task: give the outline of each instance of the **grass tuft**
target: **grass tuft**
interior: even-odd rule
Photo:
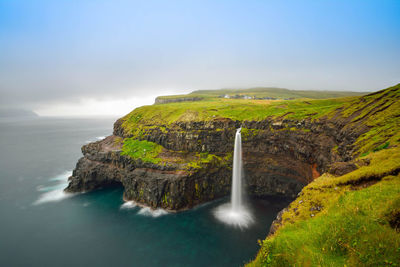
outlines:
[[[126,155],[132,158],[133,159],[140,159],[144,162],[148,162],[156,164],[160,162],[162,160],[156,156],[162,151],[163,147],[160,145],[152,142],[146,141],[142,141],[132,138],[128,138],[124,140],[124,142],[121,154]]]

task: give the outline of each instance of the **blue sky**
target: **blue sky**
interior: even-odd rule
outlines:
[[[296,89],[372,91],[400,83],[400,1],[339,1],[180,1],[16,1],[0,0],[0,105],[21,105],[50,113],[62,110],[61,105],[85,114],[87,103],[102,105],[108,101],[125,101],[125,110],[141,103],[151,102],[155,95],[188,92],[194,89],[206,89],[232,87],[275,86]]]

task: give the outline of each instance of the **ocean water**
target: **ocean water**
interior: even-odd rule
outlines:
[[[80,149],[83,144],[100,139],[112,133],[112,125],[116,118],[88,118],[82,119],[60,118],[39,118],[27,120],[0,120],[0,266],[240,266],[252,259],[256,254],[259,247],[256,240],[265,238],[271,223],[277,213],[289,203],[289,199],[279,198],[253,199],[249,204],[255,219],[254,225],[246,229],[233,228],[218,221],[213,214],[216,207],[229,201],[227,198],[205,204],[188,211],[176,213],[167,213],[162,210],[153,211],[149,209],[137,207],[133,202],[124,203],[122,199],[123,188],[114,187],[83,194],[65,195],[62,190],[66,185],[67,179],[81,155]]]

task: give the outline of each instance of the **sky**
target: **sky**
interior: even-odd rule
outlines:
[[[156,96],[185,93],[198,89],[241,88],[260,86],[270,86],[294,89],[372,91],[388,87],[400,83],[400,0],[358,0],[313,1],[299,0],[242,0],[163,1],[79,0],[36,1],[26,0],[0,0],[0,107],[32,109],[41,115],[51,116],[122,115],[138,106],[153,103]]]

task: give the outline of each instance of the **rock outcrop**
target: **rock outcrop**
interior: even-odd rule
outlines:
[[[179,97],[175,98],[167,97],[169,98],[161,97],[157,97],[155,100],[155,104],[164,104],[169,103],[182,102],[186,102],[199,101],[203,99],[202,97]]]

